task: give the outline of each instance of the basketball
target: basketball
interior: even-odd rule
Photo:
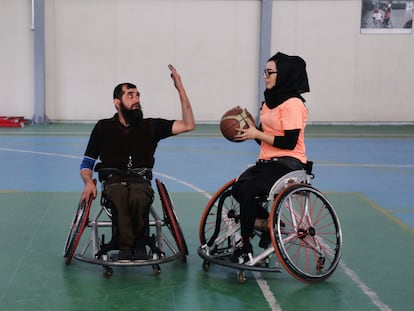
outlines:
[[[240,134],[240,131],[236,130],[239,128],[248,128],[248,124],[247,120],[250,119],[253,124],[255,123],[253,117],[247,110],[237,106],[224,113],[221,119],[220,124],[220,129],[223,136],[230,141],[235,142],[240,142],[243,140],[236,140],[234,136]]]

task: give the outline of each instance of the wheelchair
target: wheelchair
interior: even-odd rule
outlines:
[[[231,190],[237,179],[232,179],[221,187],[208,202],[202,216],[199,227],[199,233],[200,245],[198,249],[198,254],[203,260],[203,271],[208,272],[211,263],[237,269],[237,278],[239,284],[245,283],[246,279],[244,271],[274,272],[282,273],[282,267],[296,279],[308,284],[323,282],[334,272],[340,260],[342,247],[342,234],[340,222],[332,205],[322,193],[311,185],[313,163],[309,161],[303,169],[290,172],[275,182],[267,196],[262,198],[257,198],[264,208],[270,209],[268,224],[265,228],[255,227],[252,243],[255,255],[249,256],[248,260],[242,263],[232,263],[230,259],[232,252],[241,244],[240,223],[240,208],[239,204],[232,195]],[[268,246],[256,247],[254,241],[256,237],[260,239],[267,238]]]
[[[188,250],[184,235],[173,207],[173,203],[166,188],[165,184],[158,179],[155,180],[162,211],[162,217],[157,211],[153,202],[149,209],[147,235],[146,242],[146,246],[149,250],[147,259],[141,260],[118,260],[116,249],[110,246],[111,243],[105,244],[105,233],[111,235],[113,227],[112,222],[113,217],[109,202],[107,202],[102,195],[100,207],[94,216],[90,217],[91,208],[93,200],[92,198],[79,204],[69,230],[65,243],[64,252],[65,264],[69,265],[73,258],[80,261],[92,264],[101,265],[103,268],[103,277],[110,278],[113,274],[113,266],[152,266],[154,276],[161,273],[160,264],[177,260],[185,262],[188,254]],[[88,236],[82,239],[82,236],[86,228],[90,228]],[[76,249],[82,240],[83,245],[80,251],[76,253]],[[168,227],[168,231],[162,229]]]

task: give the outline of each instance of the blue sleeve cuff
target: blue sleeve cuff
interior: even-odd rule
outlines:
[[[84,157],[80,165],[80,170],[85,169],[91,169],[89,170],[93,171],[94,164],[96,160],[92,158],[85,156]]]

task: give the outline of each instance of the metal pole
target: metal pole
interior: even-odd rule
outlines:
[[[258,97],[259,109],[264,98],[263,94],[265,87],[263,76],[263,67],[266,63],[270,56],[271,42],[271,37],[272,15],[272,0],[262,0],[261,3],[260,36],[259,66],[259,84]]]
[[[32,29],[34,32],[34,115],[32,120],[33,124],[45,124],[49,123],[48,119],[45,113],[45,38],[44,21],[45,17],[44,10],[44,0],[32,0]]]

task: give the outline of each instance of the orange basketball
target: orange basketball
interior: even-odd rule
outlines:
[[[220,124],[220,129],[223,136],[230,141],[235,142],[242,142],[239,140],[235,140],[235,135],[237,135],[241,132],[236,129],[239,128],[248,128],[248,124],[247,120],[250,119],[254,125],[255,122],[253,117],[247,110],[237,106],[224,113],[221,119]]]

